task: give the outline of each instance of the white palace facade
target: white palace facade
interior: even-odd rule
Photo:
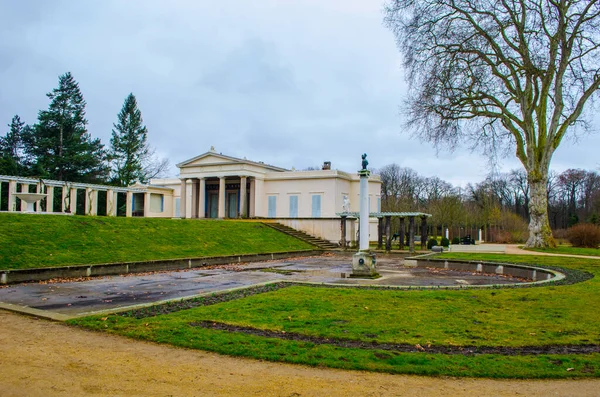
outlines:
[[[359,177],[357,172],[350,173],[332,169],[327,161],[321,170],[303,171],[290,170],[266,164],[224,155],[212,150],[176,165],[180,170],[179,178],[153,179],[148,185],[136,184],[126,188],[4,176],[0,176],[0,189],[5,205],[0,210],[26,212],[26,204],[17,198],[17,193],[28,192],[46,193],[45,198],[35,205],[34,211],[50,213],[79,213],[87,215],[98,215],[117,216],[117,207],[126,209],[119,214],[126,216],[177,218],[211,218],[216,219],[239,218],[267,218],[331,241],[340,241],[340,212],[359,212]],[[381,211],[381,179],[373,174],[369,180],[369,212],[376,213]],[[355,240],[356,224],[351,221],[348,232],[348,240]],[[377,236],[377,219],[373,218],[370,224],[370,236]]]

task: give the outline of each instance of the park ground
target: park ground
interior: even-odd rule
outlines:
[[[0,310],[0,388],[3,396],[238,396],[480,396],[598,396],[600,380],[503,380],[409,376],[318,368],[237,358],[134,340],[119,336],[94,332]]]

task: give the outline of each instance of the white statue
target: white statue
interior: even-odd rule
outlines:
[[[343,198],[343,203],[342,212],[347,213],[351,212],[350,211],[350,203],[349,199],[347,195],[344,195]]]

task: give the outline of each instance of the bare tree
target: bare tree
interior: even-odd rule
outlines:
[[[447,144],[453,147],[465,137],[471,144],[487,147],[489,153],[512,147],[526,170],[530,191],[529,211],[530,217],[528,247],[542,247],[555,246],[548,220],[547,192],[548,172],[552,156],[571,126],[580,122],[585,105],[597,92],[600,85],[600,0],[391,0],[386,7],[385,22],[397,38],[411,88],[407,111],[410,123],[416,133],[440,146]]]

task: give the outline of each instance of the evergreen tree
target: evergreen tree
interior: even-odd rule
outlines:
[[[147,129],[143,124],[143,120],[134,95],[131,92],[126,98],[122,108],[118,115],[118,122],[113,127],[111,141],[110,157],[112,164],[112,182],[120,186],[127,186],[137,181],[144,183],[148,182],[149,176],[147,170],[147,164],[150,159],[152,154],[147,142]]]
[[[85,101],[77,83],[69,72],[59,77],[59,86],[47,95],[51,101],[48,110],[39,112],[38,122],[30,132],[24,135],[25,150],[32,157],[35,168],[41,174],[37,176],[53,179],[77,182],[101,182],[107,179],[108,169],[105,163],[106,154],[99,139],[92,139],[86,128],[87,122],[85,118]]]
[[[19,116],[15,115],[9,125],[10,129],[5,137],[0,137],[0,174],[23,176],[25,170],[23,154],[23,145],[22,138],[29,128],[25,123],[21,121]]]

